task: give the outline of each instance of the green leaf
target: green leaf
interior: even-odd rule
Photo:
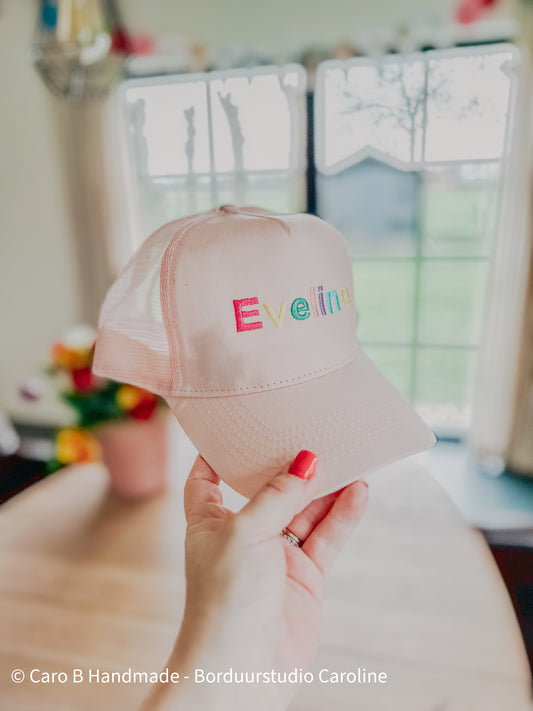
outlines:
[[[90,428],[104,421],[122,419],[124,418],[124,414],[116,402],[116,392],[121,385],[111,380],[103,390],[86,393],[66,392],[62,393],[63,400],[73,408],[77,415],[77,426],[84,427]]]
[[[46,474],[50,474],[54,473],[65,466],[65,465],[55,458],[54,458],[47,461],[45,465],[45,470]]]

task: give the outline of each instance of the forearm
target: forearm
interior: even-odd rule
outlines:
[[[177,711],[195,709],[206,711],[246,711],[252,708],[256,711],[285,711],[287,704],[283,688],[264,687],[261,681],[251,681],[253,673],[265,671],[266,662],[258,652],[261,647],[242,649],[235,646],[235,636],[230,629],[226,629],[222,612],[215,609],[203,610],[193,605],[187,607],[175,646],[166,665],[170,675],[179,673],[179,681],[173,684],[157,682],[138,711]],[[238,675],[248,673],[248,681],[243,682],[221,678],[216,681],[206,680],[206,675],[226,672],[231,669]]]
[[[158,682],[152,689],[138,711],[189,711],[194,708],[203,711],[261,711],[285,711],[287,705],[286,690],[269,685],[266,689],[261,682],[256,680],[261,674],[241,670],[226,658],[217,662],[205,663],[209,656],[205,654],[201,663],[192,659],[182,660],[174,652],[167,663],[169,676],[179,674],[179,681],[173,684]],[[221,674],[221,680],[213,680],[216,674]]]

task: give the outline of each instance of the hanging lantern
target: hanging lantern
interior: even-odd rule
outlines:
[[[121,21],[115,0],[40,0],[36,36],[31,48],[33,64],[48,88],[56,95],[78,103],[88,99],[97,99],[105,96],[120,76],[131,49],[131,41]]]

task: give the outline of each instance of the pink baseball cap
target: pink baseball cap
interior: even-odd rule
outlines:
[[[428,448],[436,442],[433,434],[402,395],[391,385],[361,349],[356,339],[357,311],[355,306],[351,261],[342,235],[329,224],[310,214],[281,215],[260,208],[226,206],[169,223],[152,234],[130,260],[108,292],[101,311],[93,367],[96,374],[144,387],[165,398],[184,430],[204,458],[226,483],[248,498],[303,448],[318,454],[317,476],[321,494],[329,493],[394,460]]]

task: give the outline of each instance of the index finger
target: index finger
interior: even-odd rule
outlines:
[[[199,454],[194,463],[185,485],[184,492],[184,506],[187,522],[195,510],[200,506],[207,504],[211,504],[222,505],[223,501],[222,494],[219,488],[220,478]]]
[[[359,480],[345,487],[336,499],[328,513],[309,535],[302,545],[302,550],[315,564],[322,574],[326,573],[337,557],[352,531],[363,516],[368,500],[368,485],[363,481]]]

